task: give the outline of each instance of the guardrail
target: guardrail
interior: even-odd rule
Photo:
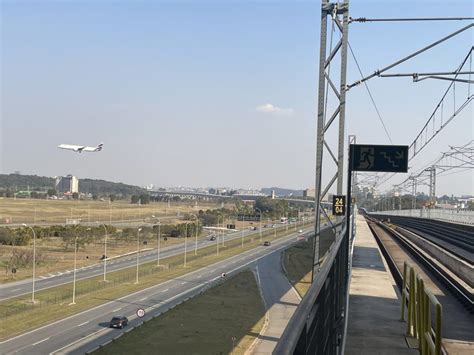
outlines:
[[[425,288],[423,278],[418,274],[416,274],[412,266],[404,261],[401,313],[401,320],[405,320],[405,314],[407,309],[407,330],[406,334],[417,339],[420,354],[430,354],[441,355],[442,325],[442,306],[429,289]],[[434,329],[432,326],[432,306],[435,310],[435,324]]]
[[[346,302],[348,291],[349,251],[350,245],[349,240],[350,236],[346,231],[346,223],[344,221],[336,226],[336,240],[331,247],[320,269],[315,272],[314,281],[290,320],[275,349],[273,354],[331,354],[340,353],[344,335]]]
[[[470,210],[458,209],[411,209],[407,210],[392,210],[384,211],[370,212],[370,214],[379,215],[390,215],[397,216],[416,217],[421,218],[442,220],[452,222],[466,224],[470,225],[474,225],[474,211]]]

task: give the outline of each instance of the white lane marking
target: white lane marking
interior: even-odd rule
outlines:
[[[145,297],[139,300],[139,301],[143,301],[147,299],[148,297],[149,296]]]
[[[15,289],[10,291],[12,292],[17,291],[22,289],[20,288]]]
[[[158,286],[156,285],[143,290],[137,291],[131,294],[118,298],[117,300],[108,302],[83,311],[53,322],[35,329],[33,329],[24,333],[3,341],[0,341],[0,344],[4,344],[51,326],[64,321],[106,306],[115,301],[125,299]],[[274,253],[295,243],[290,237],[294,237],[291,234],[290,236],[281,238],[276,244],[277,248],[274,249],[267,253],[262,252],[258,258],[241,265],[227,273],[233,272],[250,264],[270,254]],[[182,295],[192,291],[197,288],[202,287],[202,285],[198,285],[181,293],[163,302],[161,302],[154,306],[150,307],[146,309],[153,309],[158,307],[177,298]],[[104,328],[96,332],[90,334],[67,345],[62,348],[55,351],[53,353],[57,352],[74,344],[90,336],[106,330],[111,330],[108,328]],[[229,259],[224,259],[208,266],[216,268],[220,264],[225,264]],[[200,271],[201,270],[196,270],[185,275],[185,276],[189,276]],[[208,282],[214,281],[220,278],[220,274],[219,276],[207,281]],[[175,280],[169,280],[160,284],[160,286],[171,282]]]
[[[198,275],[197,278],[201,278],[202,276],[203,275]]]
[[[181,285],[185,285],[186,283],[187,282],[182,282]]]
[[[64,349],[68,347],[72,346],[77,343],[91,336],[107,330],[110,330],[110,328],[102,328],[102,329],[80,338],[73,342],[65,346],[50,353],[50,355],[52,354],[56,354],[60,352]]]
[[[37,342],[31,345],[34,346],[41,343],[46,341],[50,339],[50,337],[46,338]]]
[[[114,310],[111,311],[114,313],[122,309],[124,307],[119,307],[121,308],[118,308]]]
[[[76,326],[79,327],[88,323],[90,322],[88,321],[82,323],[78,325]]]
[[[49,277],[41,276],[39,277],[42,279],[46,279]],[[12,291],[14,291],[13,289]]]
[[[162,293],[166,292],[170,289],[168,288],[166,289],[160,292]]]

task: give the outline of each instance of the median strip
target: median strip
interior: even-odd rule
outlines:
[[[140,265],[139,284],[134,284],[136,271],[134,267],[109,273],[107,283],[103,283],[102,276],[92,278],[76,282],[76,304],[69,306],[72,292],[71,284],[64,285],[37,292],[35,297],[41,302],[35,306],[28,304],[29,295],[0,302],[0,315],[3,325],[0,331],[0,338],[4,339],[51,322],[99,305],[120,297],[167,281],[209,265],[252,249],[260,245],[258,233],[244,236],[244,248],[241,247],[241,238],[226,241],[226,247],[220,247],[220,254],[216,255],[216,246],[214,245],[200,249],[197,256],[190,253],[187,256],[188,260],[186,269],[182,267],[183,259],[183,254],[167,257],[162,260],[164,267],[157,267],[155,262]],[[288,235],[284,228],[277,233],[277,239]],[[274,231],[269,231],[266,238],[274,240]]]

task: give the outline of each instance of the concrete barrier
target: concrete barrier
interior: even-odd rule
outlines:
[[[399,227],[396,227],[395,230],[407,238],[439,261],[459,277],[471,287],[474,287],[474,268],[470,265],[462,260],[451,254],[447,252],[433,243],[425,239],[421,238],[417,236],[411,232]]]

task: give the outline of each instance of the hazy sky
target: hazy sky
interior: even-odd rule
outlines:
[[[152,183],[158,186],[218,186],[251,187],[277,186],[299,188],[314,187],[315,144],[320,18],[320,1],[79,1],[1,1],[1,98],[0,173],[9,173],[18,170],[25,174],[53,176],[71,173],[81,177],[99,178],[141,185]],[[453,22],[350,24],[349,39],[363,71],[368,74],[468,24]],[[410,144],[433,110],[448,83],[431,80],[413,84],[411,78],[399,79],[373,78],[369,85],[395,144]],[[473,16],[473,1],[454,2],[414,1],[351,1],[351,17],[400,17]],[[347,97],[347,134],[356,134],[358,143],[389,143],[363,86],[352,88]],[[397,72],[454,71],[473,44],[472,29],[391,71]],[[472,103],[410,165],[415,170],[421,169],[451,145],[463,145],[474,138]],[[474,194],[474,174],[470,171],[438,178],[438,194]],[[104,149],[101,153],[81,154],[56,149],[60,143],[94,145],[104,141]],[[354,61],[349,59],[348,83],[360,79]],[[461,100],[467,98],[467,84],[459,84],[456,91]],[[407,177],[399,176],[389,181],[388,186]]]

